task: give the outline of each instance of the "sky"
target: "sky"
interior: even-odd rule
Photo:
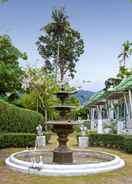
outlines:
[[[98,91],[104,87],[104,81],[109,78],[114,76],[118,73],[119,65],[117,57],[120,52],[122,43],[127,40],[132,40],[132,3],[129,2],[129,0],[8,0],[8,2],[0,5],[0,34],[8,34],[10,35],[14,45],[22,51],[28,52],[28,61],[20,61],[22,66],[29,66],[38,67],[43,64],[43,59],[39,55],[35,43],[39,36],[43,33],[39,30],[51,20],[51,12],[54,8],[58,8],[64,6],[70,22],[73,28],[80,32],[85,44],[85,50],[84,54],[80,57],[79,61],[76,67],[77,72],[75,78],[72,83],[76,86],[80,85],[82,89],[93,91]],[[130,58],[128,62],[131,67],[132,65],[132,61]],[[87,84],[83,83],[84,80],[91,82]]]

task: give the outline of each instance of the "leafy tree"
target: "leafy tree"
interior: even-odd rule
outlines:
[[[122,79],[131,75],[132,75],[132,69],[129,69],[124,66],[120,66],[118,75],[116,76]]]
[[[42,28],[42,29],[45,33],[46,34],[40,36],[37,42],[38,50],[40,54],[45,61],[45,63],[47,62],[50,67],[50,69],[56,71],[56,73],[60,75],[60,80],[63,81],[65,75],[67,74],[71,77],[74,78],[76,62],[77,62],[81,54],[83,54],[84,50],[84,44],[82,39],[81,38],[80,33],[72,28],[68,19],[68,16],[65,15],[64,8],[59,8],[61,9],[56,9],[52,11],[52,21]]]
[[[88,115],[89,113],[86,107],[84,106],[85,107],[78,108],[75,112],[75,118],[78,119],[78,118],[85,119],[85,120],[88,119]]]
[[[0,36],[0,95],[4,95],[8,92],[14,92],[12,91],[21,89],[21,81],[23,72],[19,65],[19,61],[18,63],[19,58],[26,59],[27,59],[27,57],[26,53],[22,53],[13,45],[11,40],[9,36],[7,35],[2,35],[4,36]]]
[[[57,100],[53,94],[58,90],[58,86],[54,78],[54,75],[48,71],[43,68],[37,69],[30,68],[26,71],[25,78],[23,81],[23,85],[28,93],[25,95],[21,97],[21,105],[32,110],[35,110],[40,112],[44,115],[45,119],[45,123],[47,123],[47,119],[51,119],[56,115],[53,111],[51,107],[52,106],[57,103]]]
[[[23,86],[26,90],[27,92],[28,93],[21,97],[20,101],[21,105],[28,109],[35,110],[40,112],[44,115],[45,119],[45,126],[47,122],[47,120],[51,119],[58,119],[59,115],[59,113],[55,112],[51,107],[60,103],[59,99],[56,98],[54,94],[57,90],[58,92],[59,87],[56,81],[53,73],[49,72],[49,70],[42,68],[37,69],[29,68],[25,73],[25,78],[23,82]],[[79,106],[79,102],[75,96],[71,96],[71,98],[67,99],[64,103],[68,105]],[[67,91],[72,91],[73,89],[66,82],[65,87]],[[72,117],[70,116],[74,113],[71,113],[67,115],[67,118]]]
[[[9,0],[0,0],[0,4],[3,3],[7,2]]]

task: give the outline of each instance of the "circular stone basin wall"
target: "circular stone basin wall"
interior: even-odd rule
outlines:
[[[12,169],[25,173],[32,174],[48,176],[77,176],[93,174],[106,172],[118,169],[123,167],[125,164],[123,160],[117,156],[103,152],[87,151],[74,151],[73,154],[73,163],[69,164],[56,164],[52,162],[53,157],[53,153],[50,151],[44,151],[40,150],[34,151],[29,150],[31,151],[25,150],[27,151],[18,152],[13,154],[5,160],[7,166]]]

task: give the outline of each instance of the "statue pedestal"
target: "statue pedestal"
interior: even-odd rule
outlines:
[[[117,122],[117,134],[119,135],[123,133],[124,125],[123,127],[124,122],[120,120]]]
[[[35,143],[36,147],[41,148],[45,147],[46,145],[46,136],[37,136],[36,139],[36,143],[35,141],[36,145]]]
[[[88,137],[86,136],[80,136],[79,139],[79,147],[82,148],[87,148],[88,146]]]
[[[102,119],[98,119],[98,120],[97,133],[100,134],[104,133],[103,132],[103,123]]]

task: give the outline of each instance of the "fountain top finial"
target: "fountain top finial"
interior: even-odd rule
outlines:
[[[65,90],[64,85],[62,82],[61,87],[61,91],[64,91]]]

